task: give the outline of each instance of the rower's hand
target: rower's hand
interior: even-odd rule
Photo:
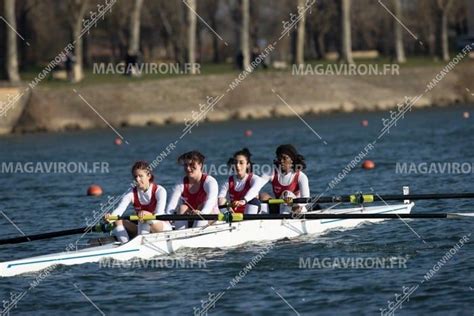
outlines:
[[[292,212],[298,214],[302,212],[303,207],[298,205],[294,205],[292,208]]]
[[[187,215],[196,215],[200,213],[200,210],[189,209],[187,210],[186,210],[184,214]]]
[[[286,205],[292,205],[293,203],[293,198],[289,197],[285,197],[283,200],[284,200]]]
[[[110,213],[106,213],[104,216],[104,220],[108,222],[110,222],[109,218],[113,215]]]
[[[139,218],[139,222],[142,223],[144,222],[143,217],[145,217],[147,215],[153,215],[153,213],[146,211],[141,210],[143,211],[137,211],[137,215]]]
[[[246,205],[246,201],[244,200],[235,200],[237,201],[233,201],[231,205],[231,206],[233,209],[237,208],[241,206],[245,206]]]

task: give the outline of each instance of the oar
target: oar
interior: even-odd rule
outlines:
[[[385,214],[378,213],[370,214],[353,213],[337,214],[332,213],[316,214],[312,213],[308,214],[303,213],[291,214],[249,214],[233,213],[231,221],[256,220],[270,220],[293,219],[388,219],[401,218],[424,219],[449,219],[474,218],[474,213],[408,213],[401,214],[397,213]],[[146,215],[141,219],[146,220],[152,220],[175,221],[181,220],[185,221],[190,220],[213,220],[224,221],[228,220],[229,214],[221,214],[180,215]],[[140,219],[135,215],[129,216],[111,216],[110,220],[130,220],[134,221]]]
[[[5,239],[0,240],[0,245],[21,243],[30,241],[46,239],[57,237],[72,235],[85,233],[92,232],[106,232],[110,231],[111,226],[108,224],[96,224],[98,225],[65,230],[53,232],[49,232],[40,234],[30,235],[24,236]]]
[[[398,195],[382,195],[382,196],[371,194],[360,194],[336,196],[325,196],[310,198],[298,198],[290,199],[290,203],[328,203],[349,202],[355,204],[370,203],[375,201],[414,200],[424,200],[447,199],[461,199],[474,198],[474,193],[440,193],[436,194],[420,194]],[[282,204],[287,202],[283,199],[271,199],[263,202],[271,204]]]
[[[389,214],[362,214],[358,213],[336,214],[327,213],[323,214],[316,214],[312,213],[308,214],[303,213],[295,214],[243,214],[239,213],[229,214],[231,213],[224,214],[220,213],[218,214],[182,215],[145,215],[141,220],[162,220],[164,221],[181,220],[185,221],[190,220],[214,220],[231,222],[233,221],[256,220],[271,220],[294,219],[306,219],[310,220],[327,219],[394,219],[398,218],[415,219],[453,219],[474,218],[474,213],[422,213],[400,214],[395,213]],[[85,227],[54,232],[11,238],[0,240],[0,245],[20,243],[25,242],[63,236],[92,232],[105,232],[110,231],[112,225],[106,224],[98,224],[94,226]],[[119,220],[117,219],[136,221],[141,219],[135,215],[129,216],[111,216],[109,220]]]

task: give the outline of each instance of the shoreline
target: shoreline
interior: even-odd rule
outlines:
[[[185,120],[191,120],[193,111],[199,112],[199,104],[205,103],[207,96],[215,97],[225,93],[223,97],[206,116],[203,122],[219,122],[234,120],[279,118],[336,113],[350,113],[392,110],[404,101],[405,96],[413,98],[423,92],[428,84],[443,67],[414,67],[401,69],[398,76],[337,76],[325,75],[293,76],[287,72],[256,72],[239,83],[235,90],[229,88],[237,74],[191,76],[139,82],[104,84],[89,86],[74,85],[61,87],[47,87],[40,86],[33,90],[18,119],[11,127],[11,133],[55,132],[101,128],[107,126],[98,113],[111,125],[118,128],[123,127],[159,126],[171,124],[184,124]],[[468,104],[474,102],[474,95],[468,91],[470,75],[474,69],[474,62],[468,61],[452,71],[437,84],[435,88],[427,93],[414,104],[413,108],[448,106],[459,104]]]
[[[67,133],[86,132],[97,133],[105,131],[109,131],[112,132],[108,126],[97,126],[85,129],[75,128],[66,129],[59,131],[52,131],[40,130],[32,132],[13,132],[5,134],[0,134],[0,138],[4,137],[15,136],[21,137],[24,135],[52,135],[60,133]],[[307,119],[317,118],[322,119],[326,117],[352,115],[359,115],[361,120],[369,119],[369,125],[373,124],[369,117],[363,116],[365,114],[373,114],[382,113],[387,116],[388,114],[387,110],[377,109],[371,110],[367,110],[355,110],[351,112],[335,111],[319,113],[320,114],[306,114],[301,117]],[[435,110],[443,111],[444,110],[457,110],[455,109],[469,110],[471,107],[474,112],[474,102],[468,103],[459,103],[447,105],[431,105],[420,107],[413,107],[412,112],[416,111]],[[284,117],[283,116],[275,117],[270,116],[270,117],[254,119],[253,118],[241,119],[235,119],[216,121],[203,120],[202,123],[220,124],[224,124],[227,122],[252,122],[293,119],[298,120],[297,115]],[[152,125],[134,126],[130,125],[118,127],[124,132],[128,130],[141,129],[166,128],[173,129],[185,126],[183,122],[169,122],[171,123]],[[355,124],[362,124],[358,120]]]

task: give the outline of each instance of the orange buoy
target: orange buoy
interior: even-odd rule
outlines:
[[[361,121],[361,125],[364,127],[367,127],[369,124],[368,120],[365,119]]]
[[[362,164],[362,168],[367,170],[374,169],[375,167],[375,163],[371,160],[365,160]]]
[[[114,141],[115,145],[119,146],[122,145],[123,142],[122,139],[117,137]]]
[[[98,196],[102,195],[103,191],[101,187],[99,185],[95,185],[95,184],[89,187],[87,191],[87,195],[92,196]]]
[[[463,117],[466,119],[468,119],[470,117],[470,113],[466,111],[463,113]]]
[[[252,136],[253,133],[252,130],[246,130],[245,133],[244,133],[246,137],[248,137]]]

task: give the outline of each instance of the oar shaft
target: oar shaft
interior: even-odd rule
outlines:
[[[400,214],[396,213],[388,214],[365,214],[357,213],[335,214],[326,213],[324,214],[307,214],[303,213],[299,214],[241,214],[237,213],[232,215],[232,221],[253,220],[272,220],[295,219],[320,220],[327,219],[412,219],[444,219],[448,218],[457,219],[474,218],[474,213],[422,213]],[[89,232],[106,232],[110,230],[110,225],[104,224],[100,224],[90,227],[84,227],[54,232],[11,238],[0,240],[0,245],[9,244],[13,244],[56,237],[78,234]],[[173,221],[204,220],[213,221],[217,220],[222,221],[229,220],[228,216],[221,214],[191,215],[147,215],[142,220],[161,220],[168,221],[175,220]],[[138,220],[137,216],[134,215],[130,216],[115,216],[115,219],[119,219]]]
[[[5,244],[10,244],[26,242],[31,241],[51,238],[56,237],[71,235],[83,233],[87,228],[88,227],[81,227],[83,228],[79,228],[67,230],[56,232],[51,232],[33,235],[25,236],[18,237],[0,240],[0,245]]]
[[[235,214],[232,215],[234,221],[249,220],[270,220],[293,219],[372,219],[388,219],[399,218],[428,219],[445,218],[450,217],[451,213],[426,213],[404,214],[369,214],[357,213],[335,214],[328,213],[324,214],[306,214],[302,213],[298,214]],[[208,220],[210,221],[215,220],[224,221],[224,214],[208,214],[206,215],[148,215],[142,218],[145,220],[154,220],[173,221]],[[125,216],[123,217],[119,217],[119,219],[136,220],[137,216]]]
[[[30,235],[18,237],[11,238],[0,240],[0,245],[21,243],[30,241],[46,239],[57,237],[79,234],[90,232],[103,232],[107,231],[104,225],[99,224],[95,226],[89,226],[78,228],[60,231],[43,233],[41,234]]]
[[[446,213],[436,213],[414,214],[362,214],[359,213],[355,214],[271,214],[269,218],[267,214],[244,215],[244,220],[274,219],[389,219],[404,218],[423,219],[444,218],[448,217]]]
[[[419,200],[442,199],[457,199],[470,198],[474,198],[474,193],[442,193],[438,194],[421,194],[399,195],[385,195],[380,197],[376,196],[375,195],[376,200],[380,201],[381,200]]]
[[[336,203],[340,202],[361,203],[369,203],[375,201],[385,201],[418,200],[447,199],[461,199],[474,198],[474,193],[440,193],[438,194],[421,194],[399,195],[378,195],[370,194],[354,195],[332,196],[325,196],[310,198],[296,198],[291,201],[294,203]],[[284,203],[284,200],[280,199],[272,199],[268,201],[271,204],[280,204]]]

